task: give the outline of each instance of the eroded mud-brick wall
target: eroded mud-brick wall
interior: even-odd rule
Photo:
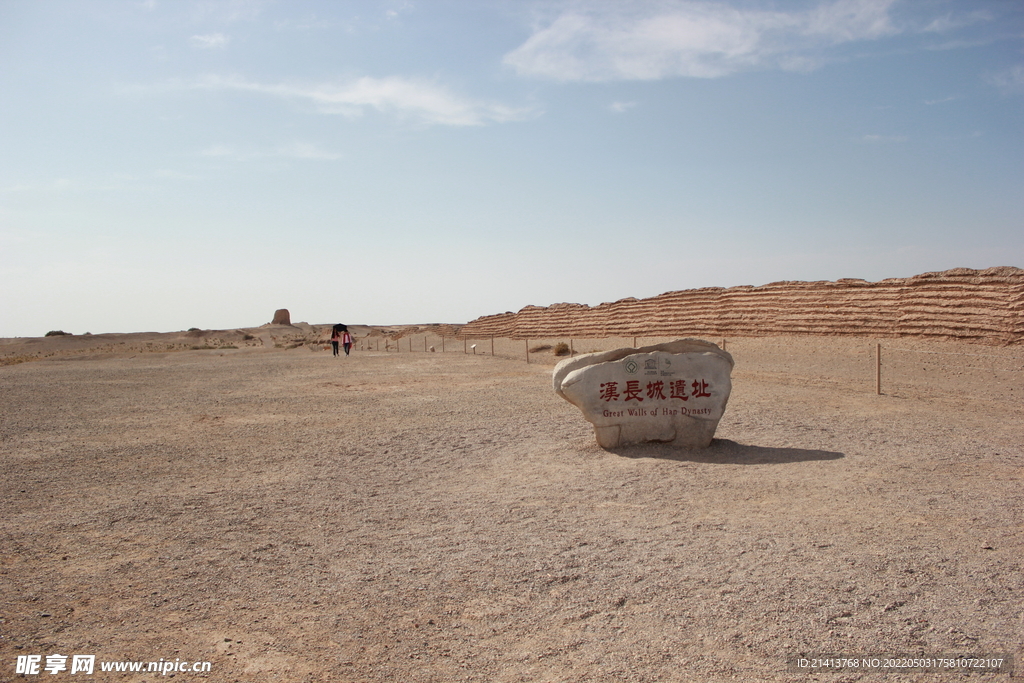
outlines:
[[[999,345],[1024,342],[1024,270],[1008,266],[983,270],[957,269],[873,282],[854,279],[811,282],[784,281],[756,287],[708,288],[670,292],[646,299],[629,298],[592,307],[582,304],[561,303],[546,307],[528,306],[517,312],[480,317],[463,327],[462,335],[511,337],[515,338],[641,336],[751,336],[795,334],[894,337],[909,336],[980,341]]]

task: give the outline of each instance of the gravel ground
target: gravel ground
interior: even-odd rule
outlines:
[[[787,671],[787,658],[820,653],[913,655],[1024,654],[1024,494],[1024,411],[1017,393],[969,397],[948,391],[873,395],[873,384],[800,377],[759,368],[752,360],[800,344],[827,351],[830,340],[735,344],[737,362],[732,399],[711,449],[680,452],[657,446],[607,452],[596,446],[590,426],[550,389],[551,364],[460,354],[357,352],[347,359],[301,349],[192,351],[31,362],[0,368],[0,679],[14,681],[17,655],[95,654],[98,661],[179,659],[212,663],[207,674],[177,674],[176,681],[892,681],[1007,680],[1007,674],[807,674]],[[41,674],[25,680],[163,681],[155,674],[99,673],[92,677]],[[1024,349],[992,351],[1019,365]],[[814,360],[828,376],[827,353]]]

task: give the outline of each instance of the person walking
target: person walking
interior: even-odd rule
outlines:
[[[342,334],[341,339],[345,354],[347,356],[349,355],[352,344],[352,337],[346,328]]]
[[[332,329],[331,341],[333,352],[333,356],[337,357],[339,354],[339,342],[341,338],[341,333],[338,325],[335,325]]]

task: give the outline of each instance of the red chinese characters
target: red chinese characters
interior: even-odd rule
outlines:
[[[666,400],[663,392],[664,382],[660,381],[650,382],[646,386],[647,397],[656,400]]]
[[[658,401],[676,399],[687,401],[691,398],[709,398],[711,385],[705,379],[701,378],[689,382],[685,380],[672,380],[668,382],[669,396],[665,395],[665,382],[660,380],[649,382],[642,388],[640,380],[627,380],[625,389],[619,394],[618,382],[608,382],[600,384],[600,391],[599,398],[607,402],[617,400],[642,402],[645,398],[640,394],[645,393],[648,399]]]
[[[601,393],[599,397],[606,401],[611,401],[617,399],[620,395],[617,390],[617,382],[609,382],[600,384]]]
[[[670,382],[670,398],[677,398],[687,402],[689,397],[686,393],[686,380],[675,380]]]
[[[639,395],[641,391],[639,380],[631,380],[627,381],[627,387],[624,394],[624,401],[635,400],[641,403],[644,399]]]

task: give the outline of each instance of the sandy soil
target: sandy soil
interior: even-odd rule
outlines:
[[[94,654],[98,661],[210,661],[209,674],[177,674],[176,681],[706,681],[1007,680],[1007,674],[806,674],[787,671],[787,658],[814,653],[885,654],[1024,654],[1024,428],[1021,388],[1023,350],[957,346],[1007,370],[991,393],[960,375],[932,385],[928,365],[906,362],[903,389],[876,397],[867,372],[869,341],[775,340],[729,340],[737,362],[732,399],[711,449],[690,452],[654,446],[611,452],[596,447],[589,425],[550,389],[551,356],[522,360],[468,354],[356,352],[350,358],[265,344],[174,352],[84,351],[0,368],[0,680],[14,680],[17,655]],[[82,680],[156,681],[161,675],[98,672]],[[917,352],[952,353],[949,346],[918,345]],[[67,672],[25,679],[64,680]]]

